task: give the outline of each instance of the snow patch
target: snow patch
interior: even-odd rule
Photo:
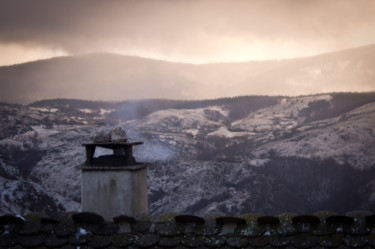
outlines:
[[[220,127],[219,129],[215,131],[208,134],[206,135],[209,136],[215,136],[228,138],[241,137],[255,135],[255,133],[247,132],[236,132],[230,131],[225,127]]]

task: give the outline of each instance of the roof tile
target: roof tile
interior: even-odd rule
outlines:
[[[332,248],[333,247],[338,247],[338,246],[343,244],[344,242],[344,235],[342,234],[333,234],[335,235],[320,237],[319,241],[321,246],[326,247]]]
[[[94,236],[92,240],[89,242],[89,246],[95,248],[106,248],[110,246],[111,244],[111,238],[112,237],[108,236],[96,235],[98,236]]]
[[[28,235],[26,236],[22,236],[19,241],[21,245],[28,248],[37,247],[44,245],[45,237],[45,235]]]
[[[114,234],[112,237],[112,244],[117,247],[126,247],[130,246],[133,242],[135,238],[135,235],[133,234],[128,233],[124,234],[125,233],[120,234],[120,233],[118,234]]]
[[[270,216],[262,216],[257,218],[257,222],[261,225],[276,225],[280,224],[280,219],[278,217]]]
[[[313,227],[313,229],[309,232],[312,234],[316,236],[329,236],[335,234],[336,234],[337,226],[331,224],[327,224],[324,222],[322,222],[318,225]]]
[[[141,248],[147,248],[155,246],[159,241],[159,235],[149,233],[151,234],[137,234],[135,237],[134,241],[135,245]]]
[[[9,234],[4,234],[0,235],[0,246],[6,248],[14,246],[17,244],[20,238],[21,237],[17,234],[11,234],[7,233]]]
[[[60,237],[66,237],[76,232],[77,226],[71,219],[66,219],[61,221],[53,227],[53,230],[56,235]]]
[[[296,247],[299,248],[303,249],[304,248],[311,248],[316,246],[318,242],[318,238],[317,237],[310,234],[305,233],[301,233],[303,234],[300,234],[292,236],[291,240],[291,244]]]
[[[163,248],[172,248],[177,246],[180,245],[180,237],[176,236],[177,237],[161,237],[159,241],[159,246]]]
[[[326,223],[330,223],[346,225],[352,225],[354,223],[354,219],[353,217],[337,215],[333,215],[326,218]]]
[[[220,225],[211,221],[209,221],[204,224],[200,225],[196,225],[193,230],[193,234],[198,235],[205,236],[216,235],[220,233],[221,229]]]
[[[365,218],[367,224],[373,227],[375,226],[375,214],[371,215],[370,215]]]
[[[60,238],[53,235],[49,235],[51,236],[47,236],[45,240],[45,245],[48,247],[52,247],[52,248],[56,247],[60,247],[68,243],[68,239],[66,238]]]
[[[186,246],[190,248],[196,248],[204,245],[205,242],[201,235],[199,236],[191,234],[185,234],[181,239],[181,241],[182,245]]]
[[[371,234],[368,239],[368,244],[373,247],[375,247],[375,234]]]
[[[246,224],[246,220],[244,218],[228,216],[221,216],[223,217],[219,217],[214,220],[219,224],[225,224],[232,223],[240,225],[244,225]]]
[[[174,218],[176,222],[185,223],[194,223],[198,224],[205,223],[205,221],[202,217],[191,215],[178,215],[174,217]]]
[[[294,214],[286,213],[278,216],[278,217],[280,220],[280,224],[277,229],[277,233],[283,236],[290,236],[298,233],[299,232],[295,226],[293,225],[292,220],[293,217],[297,215]]]
[[[265,233],[266,229],[263,227],[262,229],[260,226],[259,227],[255,221],[251,220],[250,222],[249,220],[247,226],[243,227],[239,233],[241,236],[250,237],[256,237],[260,236]]]
[[[234,248],[240,248],[244,247],[248,245],[248,240],[244,238],[238,237],[232,237],[228,236],[226,241],[227,245]]]
[[[355,248],[362,247],[366,245],[368,241],[368,238],[363,236],[354,236],[346,235],[344,241],[346,246]]]
[[[285,236],[270,236],[268,240],[270,246],[277,247],[277,248],[284,247],[288,246],[290,243],[290,238]]]
[[[347,232],[352,235],[368,235],[370,232],[370,228],[369,228],[367,223],[366,222],[366,217],[368,214],[367,214],[363,212],[359,213],[354,213],[348,214],[355,219],[355,220],[354,224],[347,229]]]
[[[119,226],[113,222],[104,222],[98,226],[97,229],[94,230],[94,234],[103,235],[108,235],[117,233],[119,230]]]
[[[255,214],[250,214],[239,217],[221,217],[203,218],[191,215],[177,215],[164,220],[155,221],[151,218],[133,220],[132,224],[120,219],[113,219],[120,223],[108,221],[97,223],[77,220],[80,215],[66,213],[58,220],[47,218],[42,215],[34,214],[27,215],[24,222],[16,224],[8,221],[0,227],[4,230],[0,235],[0,248],[37,248],[74,248],[78,246],[82,249],[87,248],[188,248],[226,248],[230,249],[239,248],[260,248],[264,249],[285,248],[375,248],[375,231],[371,222],[373,216],[368,212],[348,212],[345,217],[327,212],[311,215],[284,214],[277,216],[263,216]],[[118,230],[121,225],[129,225],[129,230],[125,233]],[[7,219],[14,220],[14,216],[7,216],[3,221]],[[305,225],[310,229],[304,229]]]
[[[99,224],[103,222],[104,222],[104,218],[101,216],[95,213],[87,212],[83,212],[79,213],[76,213],[72,215],[72,220],[73,218],[74,222],[82,224]]]
[[[22,218],[8,214],[0,216],[0,224],[4,225],[9,224],[23,224],[24,222],[24,220]]]
[[[154,224],[150,221],[137,221],[136,223],[132,225],[132,229],[136,232],[144,233],[149,232],[151,227]]]
[[[77,246],[69,244],[66,244],[61,247],[58,248],[60,249],[77,249]],[[81,248],[83,249],[83,247]]]
[[[157,233],[158,233],[162,236],[169,236],[167,237],[183,235],[185,230],[185,226],[181,224],[177,224],[174,222],[169,222],[167,223],[158,223],[155,228]]]
[[[92,234],[88,234],[80,235],[76,233],[76,234],[71,235],[68,240],[69,243],[74,245],[78,245],[82,246],[83,245],[87,245],[93,238]]]
[[[270,237],[257,237],[255,238],[251,238],[247,241],[249,242],[250,246],[258,248],[259,247],[264,247],[268,244],[269,238]]]
[[[218,248],[224,246],[226,242],[226,238],[223,236],[208,236],[204,238],[205,245],[209,247]]]
[[[42,226],[40,220],[32,220],[34,221],[29,221],[25,223],[20,231],[20,234],[27,235],[35,235],[39,233],[42,229]]]
[[[114,222],[117,223],[125,223],[134,224],[136,223],[136,219],[133,217],[132,216],[120,215],[121,216],[117,216],[113,218]]]
[[[302,223],[306,223],[315,225],[320,223],[320,218],[314,215],[297,215],[292,218],[292,223],[295,224]]]

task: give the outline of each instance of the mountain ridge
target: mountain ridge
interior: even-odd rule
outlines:
[[[327,210],[342,213],[352,210],[373,210],[375,202],[375,131],[374,127],[375,113],[375,93],[342,93],[324,94],[295,97],[270,97],[252,96],[196,102],[176,102],[148,100],[121,103],[114,105],[103,102],[92,102],[72,100],[60,100],[41,102],[28,106],[0,103],[0,184],[3,188],[0,194],[1,205],[0,212],[7,213],[41,212],[49,214],[56,214],[67,211],[77,211],[80,206],[80,172],[77,166],[85,161],[83,143],[90,141],[90,136],[97,131],[120,126],[126,131],[130,141],[143,141],[144,145],[135,147],[134,154],[137,161],[152,163],[148,170],[148,187],[150,213],[156,215],[168,212],[199,214],[221,213],[228,215],[236,215],[251,212],[260,212],[267,214],[290,212],[306,213]],[[97,157],[106,152],[98,151]]]
[[[167,98],[172,99],[207,99],[245,95],[288,95],[293,96],[332,92],[349,91],[362,92],[375,91],[375,70],[373,66],[375,62],[375,44],[362,47],[308,57],[283,60],[275,60],[222,63],[196,64],[173,62],[107,53],[99,53],[60,57],[10,66],[0,67],[0,85],[3,90],[0,94],[0,101],[14,103],[26,104],[44,99],[61,98],[69,98],[110,101],[119,101],[129,99]]]

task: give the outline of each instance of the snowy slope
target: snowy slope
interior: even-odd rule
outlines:
[[[341,116],[330,119],[315,122],[299,127],[296,132],[291,138],[269,143],[257,149],[256,154],[260,154],[266,151],[274,150],[281,156],[291,156],[311,158],[333,158],[341,163],[348,163],[354,167],[361,169],[374,166],[375,158],[375,103],[371,103],[356,109]]]
[[[375,146],[375,94],[322,94],[309,96],[291,97],[275,97],[274,104],[261,105],[256,110],[237,100],[212,101],[212,104],[186,108],[166,109],[161,108],[140,118],[127,121],[119,120],[99,106],[94,109],[79,107],[66,110],[59,107],[55,109],[50,106],[28,107],[16,105],[0,105],[0,126],[3,136],[0,140],[0,183],[2,187],[0,213],[18,213],[39,211],[53,214],[65,211],[76,211],[80,209],[80,170],[76,167],[84,162],[84,150],[81,144],[88,141],[91,134],[99,129],[121,126],[127,131],[128,138],[132,141],[143,141],[144,145],[136,146],[134,151],[137,161],[151,162],[148,172],[150,213],[180,212],[202,214],[210,213],[239,214],[246,212],[278,213],[286,211],[309,212],[324,209],[343,211],[351,209],[367,209],[375,204],[374,150]],[[95,117],[101,119],[102,126],[95,122]],[[344,201],[352,206],[337,205]],[[111,117],[107,122],[105,117]]]
[[[299,125],[304,121],[304,117],[300,117],[300,111],[308,107],[309,103],[315,102],[323,100],[326,101],[330,101],[331,97],[330,95],[317,95],[315,96],[304,96],[296,98],[285,98],[281,99],[277,105],[266,108],[259,110],[255,113],[251,113],[247,118],[236,121],[231,124],[231,129],[235,130],[239,130],[252,132],[259,133],[266,133],[276,131],[286,131],[295,128]]]

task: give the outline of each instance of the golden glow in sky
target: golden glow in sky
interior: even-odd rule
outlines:
[[[322,0],[310,1],[288,0],[199,0],[195,1],[181,0],[174,1],[162,0],[149,1],[145,0],[135,1],[81,1],[16,0],[0,2],[0,65],[7,65],[58,56],[97,52],[107,52],[146,57],[164,60],[197,63],[279,59],[303,57],[375,43],[375,0]]]
[[[67,53],[60,49],[55,50],[44,47],[37,47],[39,46],[31,47],[24,47],[19,45],[11,44],[4,45],[0,45],[1,56],[0,59],[0,65],[9,65],[18,64],[26,62],[50,58],[67,55]]]

